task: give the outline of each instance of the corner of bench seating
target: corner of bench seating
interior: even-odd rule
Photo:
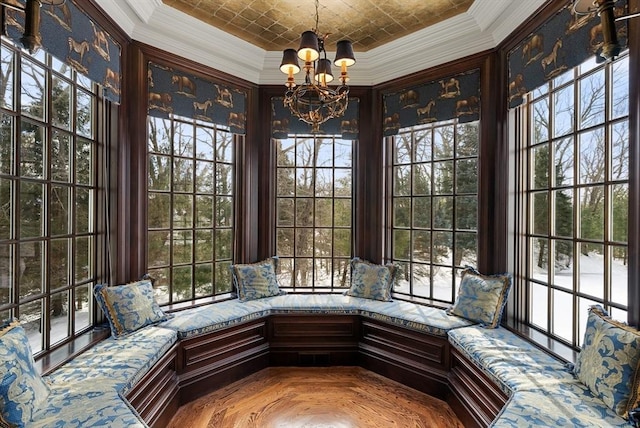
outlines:
[[[491,427],[538,427],[542,426],[557,427],[608,427],[621,426],[628,427],[634,425],[619,416],[591,393],[571,372],[563,362],[548,354],[533,344],[504,328],[488,329],[478,326],[450,330],[448,334],[451,345],[489,377],[510,398],[492,423]]]
[[[359,315],[446,338],[448,330],[473,325],[470,321],[454,316],[447,315],[443,309],[401,301],[386,302],[337,294],[289,294],[243,302],[236,299],[181,311],[175,314],[174,318],[159,324],[159,326],[175,330],[180,340],[204,334],[271,314],[322,314]]]
[[[47,400],[42,407],[35,412],[30,427],[84,427],[97,426],[146,427],[146,425],[124,397],[129,391],[177,341],[176,331],[149,325],[120,339],[111,337],[100,342],[44,378],[51,390]]]

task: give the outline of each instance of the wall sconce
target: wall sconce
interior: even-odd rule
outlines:
[[[578,15],[585,15],[593,13],[597,13],[600,17],[603,37],[603,46],[599,55],[606,60],[613,60],[620,52],[621,48],[618,42],[615,25],[615,21],[624,20],[635,17],[640,16],[640,13],[637,13],[616,18],[614,15],[615,0],[575,0],[573,7],[574,12]]]
[[[24,12],[25,16],[25,22],[23,35],[20,40],[24,48],[28,50],[31,54],[35,53],[41,45],[40,24],[40,8],[42,4],[57,6],[64,4],[66,0],[27,0],[24,5],[17,0],[0,0],[1,29],[3,35],[8,36],[6,29],[7,19],[7,8]]]

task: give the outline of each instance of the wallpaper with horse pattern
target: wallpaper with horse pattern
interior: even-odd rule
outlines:
[[[121,82],[120,64],[121,48],[111,37],[107,32],[97,25],[75,5],[73,1],[67,0],[61,6],[56,6],[43,4],[40,9],[41,22],[40,27],[42,48],[59,60],[64,62],[93,81],[102,84],[106,90],[105,97],[114,102],[120,102]],[[6,8],[6,29],[8,36],[19,44],[24,31],[25,21],[25,15],[22,11]],[[19,4],[25,5],[27,0],[19,0]]]
[[[595,55],[603,60],[599,55],[603,45],[602,26],[600,18],[594,13],[583,15],[574,14],[571,1],[566,6],[526,38],[508,54],[509,74],[508,100],[510,107],[516,107],[523,102],[522,96],[527,93],[587,60],[590,56]],[[616,21],[616,28],[619,44],[624,48],[627,43],[627,28],[626,21]],[[620,16],[626,14],[627,6],[627,0],[619,0],[615,2],[614,16]]]
[[[384,95],[384,109],[383,132],[386,137],[397,134],[399,129],[432,122],[441,121],[457,118],[461,123],[474,121],[479,119],[480,103],[480,73],[477,69],[468,72]]]
[[[246,91],[206,80],[170,67],[164,66],[149,62],[147,74],[148,80],[148,113],[153,116],[160,117],[166,117],[170,114],[211,122],[224,126],[228,126],[233,133],[244,134],[246,126]]]
[[[272,109],[271,131],[273,138],[288,138],[289,135],[302,134],[311,134],[312,126],[293,116],[289,108],[284,106],[284,97],[274,97],[271,99]],[[358,119],[359,111],[359,99],[354,97],[349,97],[348,105],[344,115],[338,118],[330,119],[320,125],[320,133],[328,135],[342,135],[342,138],[352,140],[358,139],[359,133]]]

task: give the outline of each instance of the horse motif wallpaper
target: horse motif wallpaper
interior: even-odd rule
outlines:
[[[383,132],[386,137],[397,134],[400,128],[457,118],[461,123],[474,121],[479,119],[480,105],[480,73],[477,69],[468,72],[384,95],[384,105]]]
[[[272,97],[271,101],[272,107],[271,134],[273,138],[277,138],[281,139],[286,138],[290,135],[301,134],[311,134],[312,129],[311,125],[293,116],[290,110],[283,105],[284,97]],[[354,97],[349,97],[347,109],[342,117],[330,119],[320,125],[320,130],[321,134],[332,135],[342,135],[343,139],[353,140],[358,139],[359,133],[358,117],[359,113],[359,99]]]
[[[121,48],[111,37],[108,33],[97,25],[77,7],[73,1],[69,0],[58,6],[43,4],[40,9],[41,22],[40,27],[42,48],[58,59],[105,88],[105,97],[116,103],[120,101],[121,85],[120,60]],[[6,28],[8,36],[19,44],[24,31],[25,19],[24,12],[6,8]],[[25,5],[26,0],[19,0],[20,4]]]
[[[209,81],[184,72],[179,70],[149,62],[147,70],[148,86],[148,114],[157,117],[166,117],[170,114],[211,122],[224,126],[228,126],[233,133],[244,134],[246,127],[246,101],[247,95],[245,91]]]
[[[604,43],[602,33],[602,24],[596,13],[584,15],[578,15],[574,13],[571,2],[526,38],[508,54],[509,73],[508,100],[510,107],[516,107],[523,102],[522,96],[546,82],[555,78],[585,61],[591,56],[596,55],[597,59],[605,60],[599,55]],[[626,21],[617,21],[615,25],[619,44],[624,48],[627,43],[627,26]],[[615,3],[614,16],[620,16],[625,15],[627,10],[627,0],[619,0]]]

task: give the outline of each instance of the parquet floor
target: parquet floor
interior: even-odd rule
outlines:
[[[411,428],[430,427],[463,428],[462,424],[446,403],[371,372],[358,367],[338,367],[306,368],[272,367],[261,371],[181,407],[169,424],[169,428],[368,428]]]

